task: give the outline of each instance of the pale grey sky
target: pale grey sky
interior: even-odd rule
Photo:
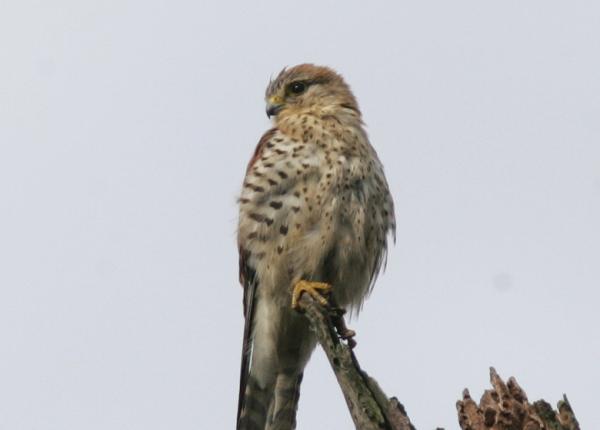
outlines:
[[[262,96],[269,77],[285,66],[307,61],[329,65],[343,73],[359,99],[371,138],[384,164],[397,207],[398,241],[360,318],[350,326],[358,331],[358,358],[389,394],[398,396],[419,429],[458,429],[454,404],[466,385],[476,397],[488,386],[488,367],[493,364],[504,377],[515,375],[531,397],[556,402],[566,391],[585,430],[600,428],[596,402],[600,375],[600,120],[600,3],[593,1],[541,1],[299,2],[113,1],[10,1],[0,3],[0,378],[0,430],[226,429],[234,427],[242,322],[235,242],[236,198],[248,157],[268,124]],[[299,429],[348,429],[352,426],[342,397],[321,351],[316,352],[306,371],[300,404]]]

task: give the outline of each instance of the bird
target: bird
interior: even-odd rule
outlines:
[[[331,68],[312,64],[301,64],[284,69],[268,84],[265,95],[267,116],[272,120],[272,126],[260,139],[248,164],[240,195],[237,240],[239,255],[239,277],[243,290],[244,327],[237,421],[237,430],[286,430],[296,428],[296,414],[303,371],[317,343],[307,321],[297,310],[301,294],[309,294],[325,305],[328,296],[338,306],[358,311],[371,290],[387,254],[389,235],[395,240],[395,223],[394,206],[382,165],[368,138],[356,98],[342,76]]]

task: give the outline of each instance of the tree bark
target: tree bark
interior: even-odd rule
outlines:
[[[382,390],[376,380],[370,377],[361,368],[352,349],[355,344],[353,339],[354,333],[346,327],[342,312],[335,308],[322,306],[307,294],[303,294],[299,302],[301,310],[309,321],[319,343],[325,352],[342,391],[355,426],[359,430],[415,430],[402,404],[395,397],[389,398]],[[556,412],[545,400],[536,401],[532,405],[528,402],[526,394],[512,377],[505,383],[492,367],[490,371],[491,390],[486,390],[478,405],[471,397],[467,388],[463,392],[463,398],[457,402],[458,419],[461,430],[581,430],[566,396],[558,404]]]

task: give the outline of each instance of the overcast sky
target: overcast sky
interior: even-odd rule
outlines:
[[[600,428],[597,400],[600,372],[600,4],[596,1],[428,1],[410,2],[308,1],[48,1],[11,0],[0,2],[0,430],[233,429],[243,323],[235,241],[237,210],[235,202],[247,162],[261,134],[269,127],[262,96],[269,77],[285,66],[309,61],[334,67],[346,77],[359,100],[372,142],[383,161],[396,204],[398,236],[386,268],[359,319],[349,323],[358,333],[357,358],[388,394],[398,396],[419,429],[458,429],[455,404],[465,386],[478,398],[488,385],[488,367],[494,365],[504,378],[514,374],[533,400],[542,397],[554,404],[566,391],[584,430]],[[350,429],[351,420],[323,353],[317,350],[305,373],[299,409],[298,429]]]

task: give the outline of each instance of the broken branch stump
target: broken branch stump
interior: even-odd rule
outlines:
[[[530,404],[524,390],[519,386],[514,377],[509,378],[507,384],[502,380],[493,367],[490,370],[490,380],[492,388],[485,391],[478,405],[471,397],[467,388],[463,392],[463,398],[456,403],[459,419],[459,423],[462,430],[581,430],[566,396],[558,403],[556,412],[545,400],[539,400]]]

